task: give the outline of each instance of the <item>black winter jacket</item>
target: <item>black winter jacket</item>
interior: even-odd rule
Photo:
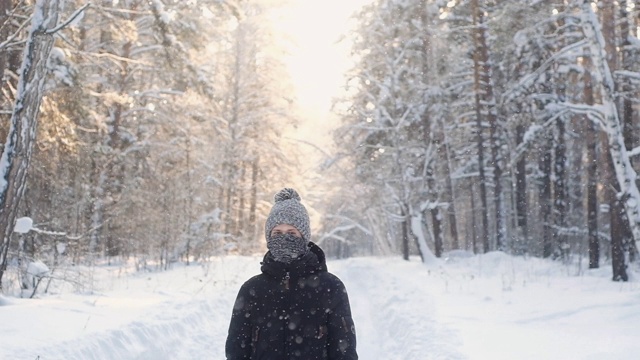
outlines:
[[[261,266],[262,274],[253,277],[243,284],[235,302],[226,343],[226,359],[231,360],[357,360],[355,329],[351,314],[347,292],[342,282],[334,275],[328,272],[324,252],[316,245],[310,242],[311,250],[301,259],[288,264],[275,261],[268,252],[265,256]]]

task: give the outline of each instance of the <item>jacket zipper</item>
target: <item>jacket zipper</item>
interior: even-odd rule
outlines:
[[[284,278],[284,282],[286,293],[287,291],[288,308],[286,316],[287,327],[286,325],[285,330],[285,346],[284,353],[287,357],[289,354],[288,337],[289,333],[288,329],[289,329],[288,323],[290,319],[290,312],[289,314],[291,307],[291,292],[289,291],[290,287],[290,273],[291,272],[287,271]]]
[[[289,286],[290,280],[290,273],[287,271],[285,275],[284,280],[285,289],[288,290],[290,289],[290,284]]]

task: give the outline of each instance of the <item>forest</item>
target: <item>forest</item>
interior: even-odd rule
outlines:
[[[0,290],[34,286],[26,280],[31,263],[42,264],[53,271],[74,265],[134,261],[138,270],[165,269],[175,262],[191,263],[214,255],[254,253],[264,251],[263,228],[275,192],[284,185],[299,184],[303,200],[320,215],[312,236],[332,258],[375,255],[441,257],[454,250],[481,253],[496,251],[568,262],[587,257],[590,268],[610,266],[614,281],[627,281],[629,266],[637,266],[640,231],[640,195],[638,185],[640,64],[640,2],[633,0],[375,0],[353,15],[357,26],[345,38],[352,42],[353,67],[345,76],[343,92],[332,106],[340,122],[325,160],[318,164],[315,187],[302,185],[298,144],[283,141],[283,133],[301,122],[282,59],[286,44],[269,27],[271,9],[283,5],[285,1],[213,0],[98,0],[90,3],[74,0],[0,0],[0,71],[2,78],[0,104],[0,139],[4,139],[0,164]],[[17,231],[16,220],[33,220],[27,231]]]
[[[502,251],[516,255],[534,256],[570,262],[587,257],[590,268],[612,266],[612,280],[628,280],[627,267],[636,260],[640,201],[635,170],[638,150],[638,62],[640,14],[637,1],[408,1],[376,1],[356,16],[359,20],[352,53],[357,64],[347,77],[347,95],[337,106],[343,122],[336,134],[345,182],[355,184],[347,209],[343,193],[332,200],[334,206],[365,227],[365,231],[355,227],[341,237],[388,252],[401,253],[406,260],[415,250],[425,257],[459,249],[479,253]],[[336,245],[338,252],[358,251]]]

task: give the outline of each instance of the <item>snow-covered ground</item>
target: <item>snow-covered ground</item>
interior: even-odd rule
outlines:
[[[610,269],[586,270],[549,261],[508,256],[501,253],[491,253],[480,256],[455,256],[427,266],[417,261],[406,262],[396,258],[358,258],[328,262],[329,269],[341,278],[348,289],[358,336],[358,351],[362,360],[497,359],[640,359],[640,285],[637,274],[628,284],[609,281]],[[33,299],[0,297],[0,359],[52,360],[57,359],[224,359],[224,345],[231,308],[240,284],[259,270],[259,257],[228,256],[189,266],[175,265],[171,271],[136,273],[122,266],[101,267],[79,270],[84,282],[94,283],[82,293],[56,292]]]

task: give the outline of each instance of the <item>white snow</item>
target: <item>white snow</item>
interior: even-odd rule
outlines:
[[[31,218],[27,217],[22,217],[17,219],[14,228],[14,232],[19,233],[27,233],[32,230],[33,226],[33,221]]]
[[[499,252],[476,256],[458,251],[427,266],[414,258],[409,263],[397,258],[356,258],[328,262],[329,269],[341,278],[347,287],[358,334],[358,349],[361,360],[480,359],[606,359],[629,360],[638,358],[640,331],[640,287],[636,273],[628,284],[611,282],[609,267],[595,270],[532,258],[512,257]],[[0,317],[1,359],[224,359],[224,344],[232,305],[239,287],[248,277],[259,272],[260,257],[227,256],[191,266],[177,265],[165,272],[134,272],[126,266],[104,266],[69,269],[93,281],[94,288],[75,292],[52,285],[49,294],[41,294],[35,300],[0,295]]]
[[[50,270],[46,264],[45,264],[41,261],[37,260],[37,261],[30,262],[27,267],[27,274],[34,277],[38,278],[43,277],[49,274]]]

